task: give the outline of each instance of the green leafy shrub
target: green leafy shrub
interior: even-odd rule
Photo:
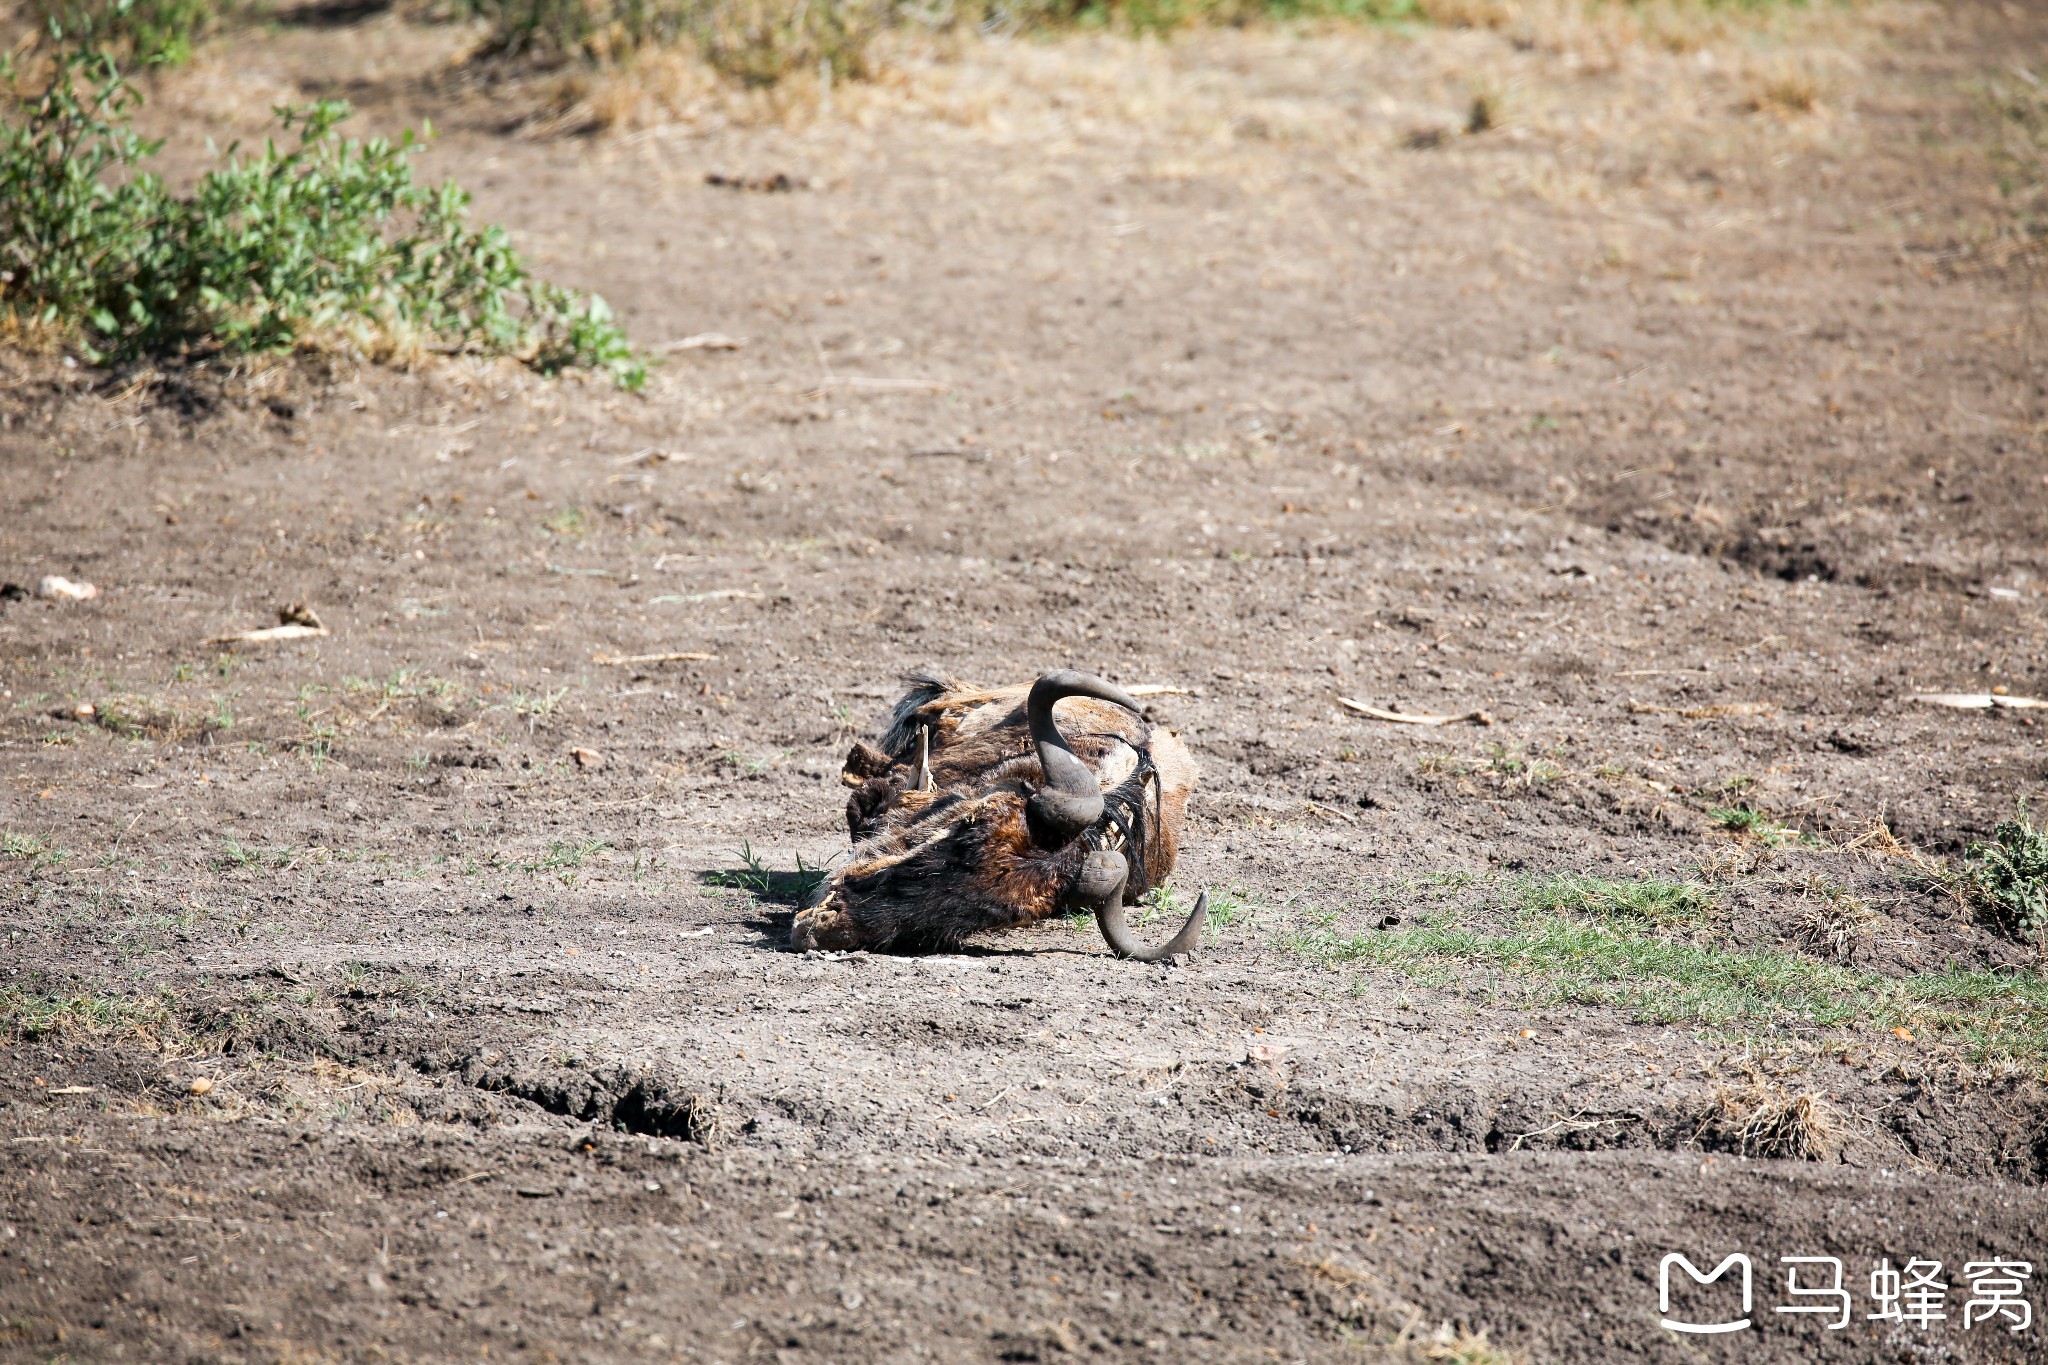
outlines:
[[[38,29],[73,47],[96,48],[138,63],[183,64],[190,59],[195,43],[221,20],[221,0],[29,0],[25,10]]]
[[[270,351],[340,341],[387,355],[432,348],[512,355],[549,374],[574,365],[605,369],[622,387],[639,388],[646,369],[603,302],[533,279],[501,228],[467,222],[468,194],[452,181],[425,187],[413,178],[414,137],[343,139],[335,130],[351,111],[338,100],[278,112],[293,147],[269,139],[255,156],[226,155],[185,198],[171,194],[159,176],[139,168],[161,146],[135,134],[129,121],[140,97],[103,52],[60,53],[45,91],[23,101],[0,135],[0,314],[55,333],[95,363],[157,356]]]
[[[1974,898],[2009,932],[2022,939],[2048,945],[2048,831],[2036,830],[2023,808],[2016,817],[1996,825],[1991,841],[1974,843],[1966,853],[1965,880]]]

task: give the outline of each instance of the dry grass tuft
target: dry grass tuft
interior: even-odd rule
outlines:
[[[612,14],[667,15],[665,0],[492,0],[503,15],[577,19],[558,36],[500,41],[499,50],[576,57],[557,71],[555,94],[534,133],[630,132],[674,124],[804,125],[822,116],[861,124],[897,112],[1022,134],[1022,123],[1050,122],[1055,142],[1103,122],[1162,126],[1227,146],[1254,128],[1258,139],[1390,148],[1418,127],[1430,130],[1431,145],[1449,145],[1459,127],[1475,132],[1506,127],[1515,140],[1581,132],[1589,77],[1624,77],[1594,100],[1599,125],[1653,120],[1661,127],[1725,120],[1742,108],[1767,106],[1784,114],[1832,107],[1828,74],[1854,65],[1844,54],[1871,41],[1873,16],[1900,8],[1893,0],[1853,0],[1845,6],[1728,5],[1677,0],[1419,0],[1413,12],[1429,25],[1388,29],[1324,18],[1312,21],[1316,42],[1302,45],[1299,19],[1236,25],[1270,12],[1182,6],[1170,41],[1132,41],[1123,23],[1077,28],[1050,12],[1022,22],[1043,31],[1041,42],[984,41],[982,23],[943,5],[915,13],[773,0],[707,0],[672,21],[617,23]],[[1403,79],[1372,79],[1382,96],[1334,118],[1329,92],[1387,60],[1398,60]],[[1248,52],[1278,78],[1249,98],[1225,73],[1243,68]],[[1473,92],[1451,105],[1442,96],[1454,82]],[[1501,92],[1513,90],[1511,118],[1503,118]],[[1571,116],[1552,128],[1552,115],[1568,107]]]
[[[1387,1358],[1436,1365],[1528,1365],[1527,1355],[1492,1345],[1485,1331],[1444,1321],[1431,1331],[1420,1330],[1426,1320],[1423,1308],[1394,1291],[1379,1274],[1330,1254],[1316,1261],[1299,1260],[1294,1263],[1308,1274],[1310,1294],[1326,1312],[1357,1329],[1384,1337]]]
[[[1485,1331],[1474,1331],[1466,1327],[1443,1323],[1420,1344],[1420,1356],[1427,1362],[1444,1362],[1448,1365],[1527,1365],[1528,1358],[1525,1354],[1492,1345]]]
[[[1753,1081],[1739,1090],[1720,1089],[1700,1133],[1748,1157],[1830,1161],[1839,1153],[1844,1135],[1839,1113],[1821,1096],[1812,1092],[1795,1093],[1781,1085]]]
[[[1526,6],[1513,0],[1418,0],[1415,9],[1418,16],[1433,24],[1444,27],[1494,30],[1504,28],[1522,19]]]
[[[1778,884],[1799,892],[1800,909],[1791,931],[1793,939],[1804,951],[1828,955],[1841,962],[1851,962],[1858,951],[1873,941],[1885,922],[1885,917],[1836,881],[1813,872],[1800,877],[1779,879]]]
[[[1823,111],[1823,76],[1814,63],[1789,55],[1781,55],[1764,63],[1750,75],[1744,107],[1753,112],[1789,118]]]

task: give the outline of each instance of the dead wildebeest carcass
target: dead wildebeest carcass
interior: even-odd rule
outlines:
[[[1136,701],[1099,677],[1059,670],[1028,684],[989,690],[920,675],[896,706],[880,746],[856,743],[843,777],[854,788],[846,813],[854,844],[849,860],[811,892],[795,917],[790,941],[796,949],[948,949],[979,932],[1029,923],[1072,909],[1092,912],[1114,953],[1151,962],[1179,956],[1196,947],[1207,916],[1206,892],[1171,941],[1150,949],[1132,937],[1122,909],[1164,882],[1171,871],[1198,769],[1176,735],[1145,720]]]

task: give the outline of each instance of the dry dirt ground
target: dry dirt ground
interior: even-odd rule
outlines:
[[[1881,7],[1712,18],[1551,4],[1502,27],[906,47],[881,84],[768,100],[486,80],[445,66],[461,36],[386,19],[243,36],[160,86],[150,116],[182,155],[254,130],[268,101],[345,91],[378,129],[433,116],[432,170],[460,175],[548,274],[607,294],[643,343],[724,332],[742,348],[672,350],[642,397],[462,359],[403,372],[337,359],[111,378],[9,354],[0,449],[0,579],[88,578],[92,602],[0,601],[0,1355],[10,1360],[2039,1360],[2048,1324],[1964,1323],[1968,1262],[2025,1260],[2048,1296],[2048,1011],[2023,950],[1943,888],[1968,843],[2048,785],[2042,714],[1917,705],[1921,689],[2048,694],[2048,409],[2037,249],[2020,222],[2048,24],[2038,6]],[[937,956],[792,957],[781,945],[798,888],[844,846],[838,762],[912,667],[1004,682],[1064,664],[1188,690],[1156,699],[1205,768],[1177,887],[1226,893],[1213,943],[1183,967],[1122,964],[1066,921]],[[1755,1258],[1754,1326],[1687,1338],[1659,1326],[1660,1259]],[[1923,1327],[1866,1318],[1873,1261],[1941,1260],[1949,1318]],[[1792,1255],[1841,1257],[1856,1320],[1776,1313]],[[206,643],[307,601],[333,633],[269,648]],[[1338,697],[1495,722],[1421,729],[1346,714]],[[1681,1286],[1674,1313],[1734,1311]]]

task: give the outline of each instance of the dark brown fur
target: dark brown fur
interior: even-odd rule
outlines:
[[[1108,786],[1103,819],[1085,836],[1052,853],[1034,847],[1026,829],[1025,798],[1045,780],[1025,720],[1026,685],[989,690],[919,676],[895,708],[878,745],[855,743],[841,779],[852,788],[846,815],[855,844],[850,860],[814,891],[793,926],[792,945],[827,949],[951,947],[982,931],[1035,922],[1067,908],[1088,850],[1104,840],[1121,843],[1132,868],[1123,899],[1132,903],[1171,873],[1195,768],[1177,738],[1120,706],[1084,697],[1059,702],[1059,724],[1070,748]],[[919,754],[926,744],[934,790],[919,790]]]

